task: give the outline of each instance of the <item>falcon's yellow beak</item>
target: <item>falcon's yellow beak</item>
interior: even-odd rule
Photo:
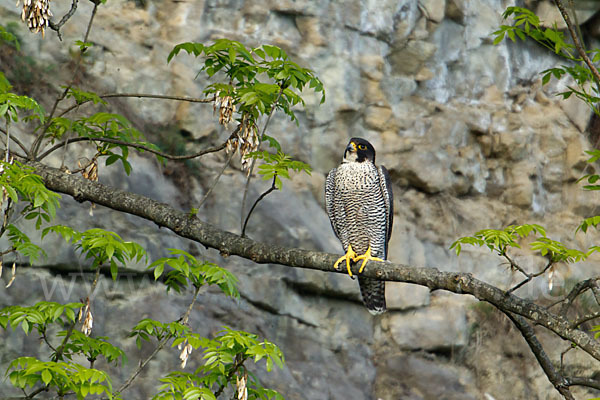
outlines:
[[[355,152],[357,151],[356,146],[357,145],[353,142],[350,142],[345,150],[351,152]]]

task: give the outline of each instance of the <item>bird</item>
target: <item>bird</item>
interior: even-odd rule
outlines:
[[[348,273],[352,278],[351,264],[363,260],[359,270],[358,281],[364,305],[372,315],[386,312],[385,293],[385,282],[360,276],[368,260],[383,261],[387,259],[388,247],[393,225],[393,194],[390,176],[385,166],[375,166],[375,149],[366,139],[351,138],[344,152],[342,163],[328,173],[325,186],[325,198],[326,208],[333,230],[343,247],[345,254],[335,262],[334,268],[339,270],[339,264],[345,262]]]

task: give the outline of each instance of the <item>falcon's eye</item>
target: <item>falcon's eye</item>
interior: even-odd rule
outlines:
[[[366,145],[362,144],[359,144],[358,147],[359,150],[365,150],[367,149]]]

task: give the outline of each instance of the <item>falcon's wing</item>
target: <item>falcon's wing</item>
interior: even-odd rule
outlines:
[[[392,232],[394,212],[392,185],[389,173],[384,166],[379,166],[378,171],[380,179],[380,183],[383,195],[385,200],[386,212],[386,238],[385,255],[387,259],[388,243],[390,239]]]
[[[340,236],[337,224],[338,224],[339,218],[336,218],[335,211],[334,203],[335,199],[335,178],[337,170],[336,167],[329,172],[327,176],[325,186],[325,201],[327,213],[329,217],[332,227],[336,237],[340,238]]]

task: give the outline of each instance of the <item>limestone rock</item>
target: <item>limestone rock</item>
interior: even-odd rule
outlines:
[[[394,73],[400,75],[411,75],[416,73],[421,69],[423,65],[436,51],[436,45],[426,41],[416,40],[412,40],[407,43],[405,47],[400,48],[391,53],[389,60]]]
[[[471,371],[448,364],[438,358],[427,358],[414,354],[395,354],[386,358],[378,370],[378,377],[375,387],[375,392],[378,399],[388,400],[399,399],[415,400],[439,398],[450,400],[474,400],[479,398],[476,392],[471,389],[470,384],[476,380]]]
[[[365,124],[368,128],[376,130],[381,131],[387,130],[390,126],[392,117],[392,109],[385,107],[379,107],[371,106],[366,109],[365,114]]]
[[[426,0],[421,3],[423,8],[426,10],[427,17],[433,21],[439,23],[444,19],[446,6],[446,0]]]
[[[396,312],[389,316],[389,327],[391,336],[400,349],[412,350],[421,349],[429,351],[447,351],[452,348],[466,345],[468,340],[468,326],[464,304],[437,304],[433,303],[429,307],[412,311]]]
[[[386,302],[388,310],[405,310],[429,305],[429,289],[425,287],[399,282],[386,282]]]

